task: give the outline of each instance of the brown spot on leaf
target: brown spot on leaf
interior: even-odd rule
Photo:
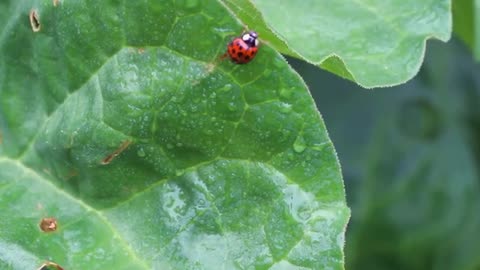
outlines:
[[[61,266],[55,263],[51,262],[46,262],[42,264],[37,270],[64,270]]]
[[[64,176],[64,180],[68,181],[69,180],[74,177],[78,176],[79,174],[78,170],[74,169],[70,169],[68,172],[68,174]]]
[[[40,31],[41,26],[40,21],[39,15],[37,11],[38,10],[32,9],[29,14],[30,22],[32,29],[33,32],[37,32]]]
[[[121,144],[119,148],[118,148],[112,153],[106,156],[101,162],[102,165],[106,165],[110,163],[110,162],[127,148],[131,143],[131,141],[130,140],[126,140]]]
[[[44,169],[42,171],[47,174],[51,176],[52,174],[50,170],[46,168],[42,168]]]
[[[41,220],[39,225],[40,229],[44,232],[52,232],[57,230],[57,221],[55,218],[51,217],[47,218],[44,218]]]

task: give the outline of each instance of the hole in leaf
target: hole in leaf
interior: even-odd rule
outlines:
[[[131,143],[131,141],[130,140],[126,140],[121,144],[119,148],[118,148],[112,153],[105,157],[101,162],[102,165],[106,165],[110,163],[110,162],[127,148]]]
[[[37,270],[65,270],[62,267],[55,263],[51,262],[46,262],[40,266]]]
[[[54,218],[50,217],[48,218],[44,218],[41,220],[39,225],[40,229],[44,232],[53,232],[57,230],[57,220]]]
[[[34,9],[32,9],[29,14],[30,22],[32,29],[33,32],[37,32],[40,31],[40,23],[39,16],[38,12]]]

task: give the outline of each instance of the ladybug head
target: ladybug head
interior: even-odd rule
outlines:
[[[254,47],[258,46],[258,34],[254,31],[248,31],[250,32],[246,33],[242,36],[242,40],[249,45],[249,46]]]

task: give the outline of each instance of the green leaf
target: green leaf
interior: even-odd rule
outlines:
[[[453,21],[454,31],[471,49],[477,61],[480,60],[480,28],[476,26],[480,23],[479,19],[480,11],[480,0],[454,0],[453,3]]]
[[[451,25],[451,4],[449,0],[409,0],[369,1],[365,0],[321,1],[310,0],[306,1],[234,0],[224,0],[225,4],[251,28],[258,29],[260,37],[264,37],[275,48],[285,54],[300,58],[348,79],[353,80],[363,87],[391,86],[403,83],[412,78],[418,71],[422,62],[427,38],[436,38],[446,42],[450,39]]]
[[[242,30],[224,6],[213,1],[41,1],[12,1],[0,5],[0,108],[0,269],[37,269],[44,261],[52,261],[67,269],[290,269],[343,269],[344,229],[349,216],[338,161],[322,120],[304,83],[280,55],[267,46],[263,46],[255,59],[245,66],[219,60],[230,38]],[[39,227],[40,220],[47,217],[57,219],[57,230],[44,233]],[[30,11],[35,10],[34,25],[41,30],[34,32],[29,20]]]

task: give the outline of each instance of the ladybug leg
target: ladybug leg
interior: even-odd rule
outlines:
[[[226,50],[225,53],[222,55],[218,57],[218,61],[220,62],[226,59],[227,58],[229,58],[228,50],[228,46],[227,48],[227,52]],[[228,45],[229,47],[232,44],[233,40],[231,40]]]

